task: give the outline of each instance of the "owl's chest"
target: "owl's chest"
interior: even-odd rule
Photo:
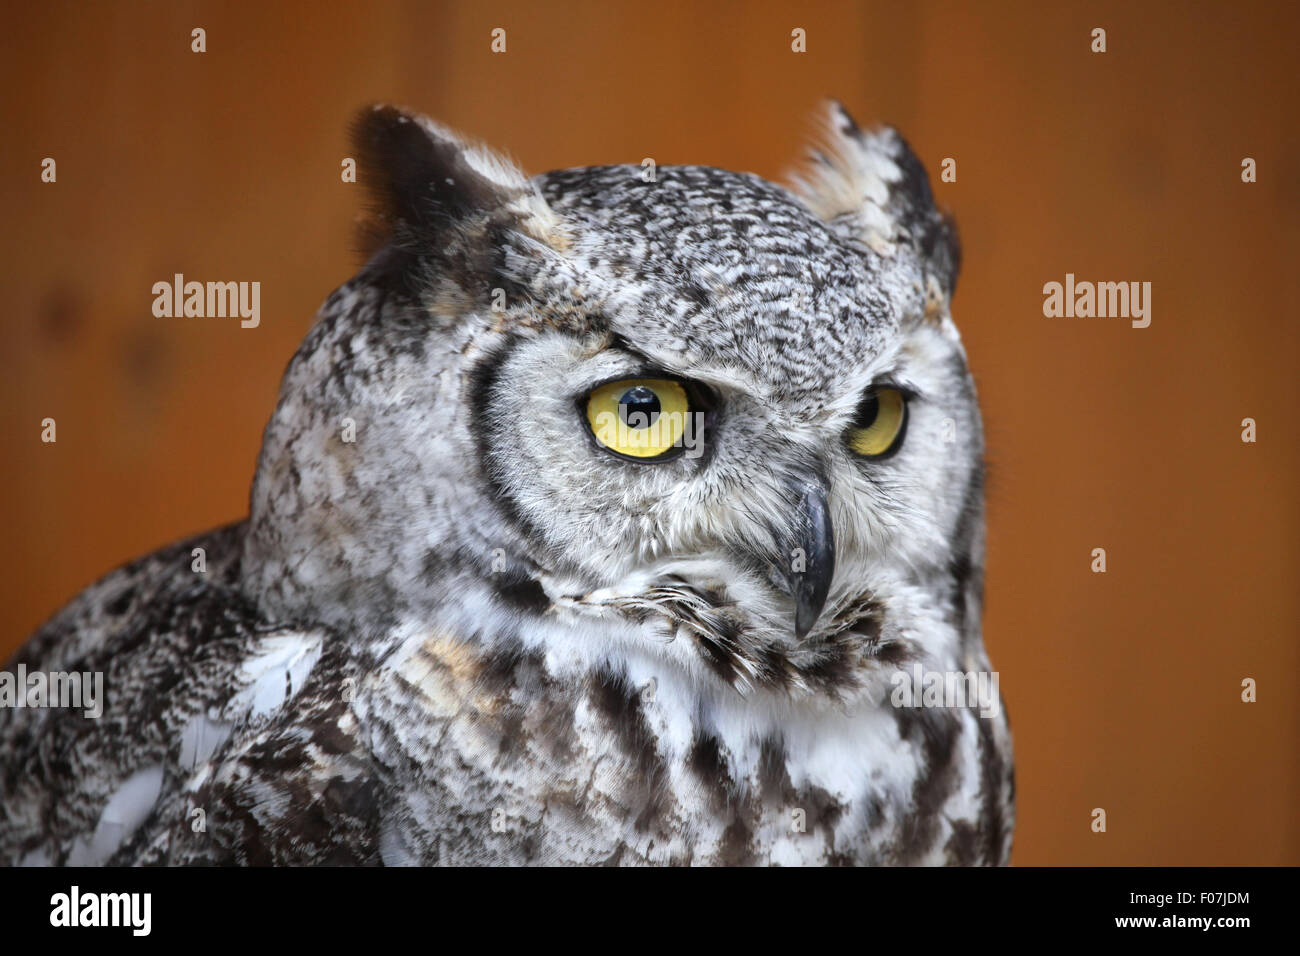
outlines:
[[[978,816],[979,736],[963,717],[900,716],[887,705],[811,713],[754,708],[753,702],[692,698],[670,682],[610,668],[595,668],[575,680],[555,678],[539,659],[518,658],[509,669],[487,670],[436,641],[387,679],[367,703],[372,748],[395,782],[380,850],[389,862],[450,863],[862,864],[894,862],[941,862],[954,826]]]

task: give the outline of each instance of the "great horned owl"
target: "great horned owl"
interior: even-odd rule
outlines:
[[[107,700],[99,720],[66,708],[0,708],[0,858],[14,863],[635,863],[730,864],[1005,863],[1012,837],[1013,775],[1003,711],[899,698],[912,676],[989,674],[980,628],[984,537],[981,426],[971,377],[949,309],[960,257],[953,226],[935,209],[924,168],[894,130],[864,131],[832,103],[822,143],[789,191],[753,175],[692,166],[585,167],[526,179],[507,161],[424,118],[385,107],[365,112],[355,127],[360,174],[374,196],[377,249],[358,275],[331,295],[289,367],[260,452],[248,520],[158,552],[100,580],[43,627],[8,666],[32,672],[103,672]]]

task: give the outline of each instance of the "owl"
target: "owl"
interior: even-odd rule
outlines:
[[[628,165],[570,169],[527,179],[509,160],[422,117],[386,106],[365,111],[354,126],[359,175],[372,196],[369,257],[359,274],[330,295],[288,368],[260,450],[247,520],[161,550],[100,579],[38,631],[9,665],[9,672],[103,675],[102,715],[49,705],[0,708],[0,860],[15,864],[754,865],[1005,864],[1011,848],[1014,788],[1008,723],[982,641],[983,438],[973,381],[949,307],[961,258],[954,226],[936,208],[923,165],[893,129],[861,130],[840,105],[828,105],[818,145],[787,188],[753,175],[697,166]]]

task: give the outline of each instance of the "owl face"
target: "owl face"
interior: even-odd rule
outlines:
[[[380,525],[403,540],[353,577],[391,601],[409,600],[428,581],[430,561],[528,589],[536,609],[582,624],[618,618],[661,633],[680,662],[727,684],[844,691],[882,662],[895,663],[961,638],[971,577],[982,561],[981,434],[973,387],[948,307],[957,268],[956,238],[933,207],[923,169],[893,131],[863,134],[839,108],[831,108],[825,144],[793,192],[750,175],[697,167],[612,167],[563,171],[531,180],[425,120],[382,109],[363,118],[357,133],[378,198],[383,246],[291,367],[281,404],[320,424],[306,435],[270,428],[254,498],[255,538],[259,506],[270,515],[292,458],[299,473],[319,471],[303,448],[347,470],[336,495],[324,489],[335,526]],[[329,419],[360,408],[381,455],[367,460],[328,437]],[[416,492],[382,495],[395,463]],[[365,373],[337,382],[343,353]],[[322,557],[312,579],[334,579]]]

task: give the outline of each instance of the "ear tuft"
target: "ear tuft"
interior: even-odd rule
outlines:
[[[519,231],[551,245],[563,244],[563,226],[528,179],[513,163],[485,147],[471,144],[429,118],[388,106],[377,106],[361,112],[352,125],[352,141],[358,156],[359,176],[367,186],[372,198],[375,221],[365,230],[370,243],[435,241],[448,231],[497,216],[512,218]]]
[[[945,297],[951,297],[960,265],[960,248],[954,224],[935,208],[926,170],[900,134],[889,126],[864,132],[839,102],[828,102],[807,167],[791,177],[793,189],[811,210],[843,234],[857,238],[878,254],[892,256],[900,244],[910,246],[926,265],[927,285],[937,281]]]

